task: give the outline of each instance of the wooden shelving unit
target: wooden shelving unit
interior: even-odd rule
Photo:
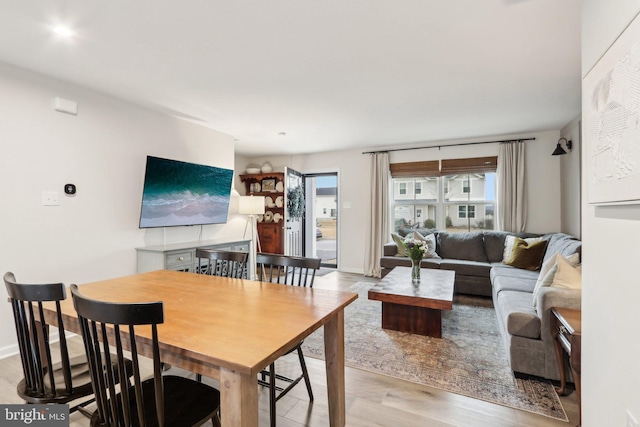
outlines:
[[[240,179],[245,185],[246,195],[265,196],[265,215],[259,219],[257,225],[261,248],[263,252],[269,253],[284,254],[284,233],[286,221],[286,185],[284,172],[273,172],[271,173],[247,174],[240,175]],[[263,191],[263,186],[269,183],[269,180],[274,180],[273,190]],[[276,206],[278,196],[282,198],[281,206]],[[277,222],[273,219],[278,213]],[[270,197],[273,207],[268,202]]]

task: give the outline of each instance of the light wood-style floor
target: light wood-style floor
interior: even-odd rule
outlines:
[[[549,418],[477,400],[436,389],[356,369],[346,368],[346,392],[347,426],[432,427],[468,426],[489,427],[548,427],[577,425],[579,418],[575,391],[561,400],[570,422],[566,423]],[[277,403],[278,418],[277,423],[279,427],[299,427],[303,426],[322,427],[329,426],[324,361],[307,358],[315,398],[314,402],[310,402],[304,385],[300,384]],[[15,391],[15,387],[22,376],[19,357],[14,356],[0,360],[0,403],[22,403]],[[353,274],[335,272],[317,278],[315,286],[321,288],[345,290],[358,281],[373,281],[377,280]],[[269,426],[267,390],[260,390],[260,426]],[[78,412],[71,416],[71,427],[89,427],[89,420]],[[291,368],[292,374],[298,367],[295,359],[284,359],[277,370],[285,372]],[[71,340],[73,352],[82,352],[81,340],[77,337]],[[166,374],[193,375],[173,368]],[[215,386],[215,381],[205,380]]]

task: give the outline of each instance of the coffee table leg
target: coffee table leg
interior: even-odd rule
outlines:
[[[382,328],[417,334],[439,338],[442,336],[442,329],[441,310],[428,308],[411,306],[386,302],[382,302]]]

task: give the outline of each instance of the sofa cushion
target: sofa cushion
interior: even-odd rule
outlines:
[[[383,250],[383,256],[394,256],[397,254],[398,246],[393,242],[389,242],[384,245]]]
[[[530,237],[522,237],[515,235],[510,235],[505,238],[505,244],[503,252],[503,260],[502,258],[503,263],[509,261],[512,255],[513,249],[517,239],[523,239],[527,244],[531,244],[543,240],[543,237],[538,236]]]
[[[459,233],[440,232],[437,237],[437,253],[444,259],[458,259],[482,262],[488,262],[484,248],[483,236],[481,232]]]
[[[511,290],[499,292],[497,300],[498,308],[497,312],[502,318],[509,334],[534,339],[540,339],[541,322],[536,311],[531,302],[531,293],[514,291]]]
[[[492,280],[499,276],[508,276],[520,278],[531,279],[533,278],[535,280],[538,276],[538,272],[520,269],[510,266],[504,264],[500,262],[501,263],[492,263],[492,268],[490,274]]]
[[[404,245],[404,238],[398,234],[392,232],[391,236],[393,240],[393,241],[396,245],[396,252],[395,256],[402,257],[407,257],[407,253],[406,249]]]
[[[505,261],[505,264],[524,269],[531,270],[538,270],[541,266],[543,257],[547,246],[548,241],[546,240],[535,241],[530,243],[516,236],[509,260]]]
[[[419,232],[421,235],[425,236],[432,233],[436,232],[437,231],[433,229],[423,228],[411,228],[405,227],[403,228],[399,228],[397,232],[400,236],[405,237],[410,233],[414,232],[415,231]]]
[[[567,258],[575,253],[580,253],[581,251],[582,242],[569,235],[562,233],[555,233],[550,235],[546,253],[543,259],[543,263],[547,261],[550,258],[557,254],[561,254],[563,257]]]
[[[440,258],[426,258],[421,261],[421,267],[424,268],[436,268],[436,269],[440,268],[440,265],[442,261]]]
[[[423,258],[435,258],[439,259],[440,257],[436,251],[436,236],[432,233],[428,234],[425,236],[416,231],[411,234],[407,235],[406,239],[411,237],[416,240],[424,241],[426,246]]]
[[[444,259],[440,263],[440,268],[443,269],[455,271],[457,275],[483,277],[490,278],[491,264],[481,262],[464,260]]]
[[[503,259],[504,248],[505,242],[506,237],[512,233],[507,232],[495,231],[484,231],[483,233],[484,247],[486,256],[489,262],[501,262]]]
[[[557,256],[557,270],[551,286],[563,288],[580,290],[582,287],[581,265],[576,266],[571,264],[568,260],[561,256]]]
[[[409,259],[405,257],[385,256],[380,258],[380,264],[381,268],[387,269],[391,269],[397,266],[411,266],[411,263]]]
[[[381,268],[388,269],[392,269],[397,266],[411,267],[411,260],[407,257],[384,256],[380,258],[380,262]],[[438,269],[441,261],[440,259],[432,258],[427,259],[423,259],[421,262],[421,268],[433,268]]]
[[[553,282],[558,269],[557,262],[559,258],[565,259],[562,255],[558,254],[544,262],[540,270],[533,293],[533,303],[535,307],[537,303],[537,295],[541,287],[551,286]],[[566,259],[571,265],[577,265],[579,262],[579,254],[575,253]]]
[[[528,276],[523,275],[519,276],[504,276],[506,275],[494,276],[492,279],[492,285],[494,289],[494,293],[497,294],[503,291],[516,291],[529,293],[529,302],[533,308],[532,299],[532,294],[535,287],[537,276],[534,272],[527,270],[517,270],[524,273],[534,273]]]

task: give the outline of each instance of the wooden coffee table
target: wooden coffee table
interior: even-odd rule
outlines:
[[[455,272],[447,270],[431,269],[421,269],[421,280],[419,284],[412,283],[411,276],[411,267],[396,267],[380,282],[368,291],[368,300],[377,300],[382,302],[382,328],[441,338],[442,334],[441,319],[442,310],[452,310],[454,289]]]

